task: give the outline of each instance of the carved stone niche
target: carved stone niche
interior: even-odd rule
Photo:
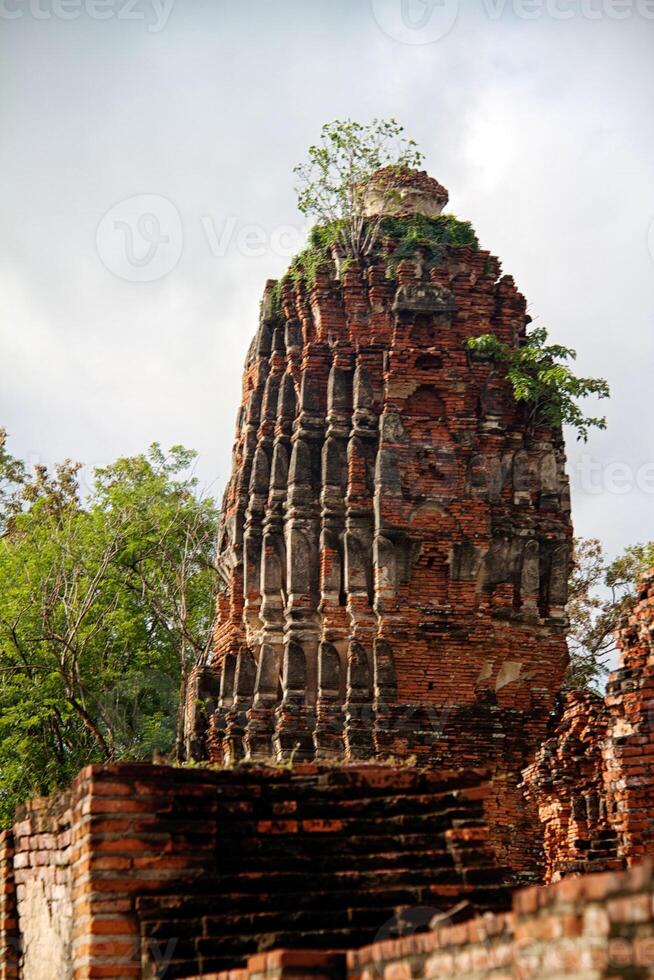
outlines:
[[[342,750],[343,715],[341,701],[342,680],[341,675],[341,661],[336,647],[330,642],[324,640],[320,642],[318,658],[318,695],[316,721],[314,737],[317,759],[338,756]]]
[[[347,755],[352,758],[370,758],[374,752],[373,736],[372,680],[369,659],[365,649],[359,642],[351,641],[349,645],[347,675],[347,693],[344,718],[345,747]]]
[[[450,290],[446,288],[425,283],[417,283],[398,287],[393,304],[393,313],[416,313],[454,314],[457,309],[454,296]]]
[[[558,469],[558,460],[554,451],[544,453],[541,459],[540,464],[540,486],[539,505],[541,510],[546,511],[558,511],[560,506],[560,487]]]
[[[450,566],[450,576],[452,580],[469,581],[476,581],[484,556],[484,552],[470,541],[464,541],[453,544]]]
[[[484,586],[487,591],[491,591],[496,586],[502,583],[511,582],[515,580],[519,559],[516,543],[509,534],[496,534],[492,538],[490,546],[485,556],[484,565]]]
[[[245,646],[241,646],[236,661],[233,701],[226,718],[224,745],[224,757],[227,762],[237,761],[243,757],[245,753],[244,738],[246,729],[247,713],[252,704],[257,667],[251,651]]]

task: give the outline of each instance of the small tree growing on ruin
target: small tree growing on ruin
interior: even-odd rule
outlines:
[[[394,167],[399,172],[420,166],[424,157],[414,141],[403,136],[404,128],[392,118],[387,120],[374,119],[368,126],[351,120],[335,120],[323,126],[319,142],[309,147],[308,161],[293,168],[298,180],[298,207],[303,214],[315,217],[319,225],[328,226],[334,230],[334,242],[338,244],[346,257],[360,259],[370,255],[378,239],[382,214],[366,218],[364,202],[374,174],[382,168],[386,169],[386,181],[376,190],[390,201],[398,196],[392,177]]]
[[[524,404],[531,427],[568,425],[577,430],[577,438],[587,442],[590,427],[606,429],[606,417],[585,416],[576,401],[592,395],[600,399],[610,397],[609,385],[604,379],[576,376],[566,362],[576,358],[576,351],[565,346],[547,343],[548,331],[542,327],[533,330],[519,347],[513,348],[490,333],[468,339],[467,348],[503,366],[506,378],[511,382],[515,399]]]

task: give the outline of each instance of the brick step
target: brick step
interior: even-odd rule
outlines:
[[[376,907],[346,908],[342,905],[333,909],[311,909],[296,911],[273,910],[268,912],[235,914],[230,912],[218,916],[208,915],[195,919],[176,919],[169,922],[168,927],[175,925],[179,927],[179,935],[191,940],[210,937],[228,948],[238,941],[248,937],[256,936],[260,948],[265,948],[271,934],[285,932],[295,935],[313,931],[340,929],[344,930],[357,929],[372,930],[374,935],[385,928],[388,934],[396,915],[395,910]],[[157,940],[158,930],[147,927],[147,938]],[[167,928],[166,936],[172,931]],[[425,908],[437,908],[432,905]]]
[[[171,960],[166,965],[166,980],[179,980],[186,977],[194,977],[242,966],[247,957],[257,952],[278,948],[332,949],[358,947],[372,941],[386,922],[382,921],[379,925],[375,923],[369,926],[313,928],[296,932],[286,928],[278,931],[273,927],[269,932],[240,935],[211,935],[193,939],[178,938]]]
[[[205,893],[198,890],[179,894],[142,897],[137,900],[138,915],[141,921],[148,924],[148,930],[175,935],[171,925],[189,920],[198,920],[224,915],[257,915],[269,912],[283,912],[288,915],[305,911],[322,910],[339,910],[354,905],[359,909],[392,910],[397,907],[424,904],[449,907],[454,897],[465,896],[475,907],[486,908],[493,902],[498,907],[508,907],[509,892],[496,877],[465,888],[456,878],[444,872],[442,876],[436,876],[429,884],[411,885],[405,882],[388,882],[359,891],[350,889],[322,891],[318,888],[296,892],[256,891],[215,892],[217,882],[208,883]]]
[[[365,893],[320,891],[279,894],[271,893],[234,892],[229,894],[215,891],[216,885],[214,880],[212,889],[201,894],[197,891],[181,894],[140,897],[137,901],[139,919],[155,931],[162,929],[170,934],[170,923],[201,919],[222,914],[255,914],[280,911],[292,914],[299,911],[342,909],[348,904],[355,903],[358,908],[367,907],[384,910],[402,906],[422,905],[422,899],[431,895],[434,899],[438,894],[438,886],[435,882],[430,888],[398,885],[372,888]],[[451,882],[443,883],[443,893],[448,895],[452,891]]]
[[[376,817],[429,811],[435,808],[459,808],[463,799],[467,810],[477,804],[477,799],[472,802],[466,798],[466,791],[454,790],[446,793],[417,793],[404,795],[360,796],[334,799],[327,794],[318,797],[313,792],[310,798],[302,798],[300,794],[282,795],[277,801],[274,794],[257,797],[247,796],[231,799],[217,798],[216,811],[218,819],[257,817],[270,817],[273,807],[277,808],[281,818],[288,808],[301,810],[304,818],[331,818],[350,815],[354,810],[359,816],[370,815]],[[286,815],[290,817],[294,814],[289,811]]]
[[[271,934],[266,938],[264,947],[253,945],[249,937],[246,941],[249,948],[244,952],[234,950],[234,954],[231,960],[231,967],[242,965],[245,956],[250,955],[260,949],[291,948],[320,949],[333,949],[356,948],[364,945],[373,940],[377,930],[368,928],[350,929],[321,929],[298,933],[286,930]],[[203,972],[216,971],[216,963],[226,958],[222,939],[208,937],[196,941]]]
[[[228,893],[269,891],[277,894],[300,893],[306,890],[310,897],[317,892],[340,891],[365,893],[368,889],[401,883],[408,886],[425,884],[426,878],[429,883],[450,882],[462,883],[461,875],[450,858],[446,867],[437,867],[426,876],[424,868],[410,868],[402,867],[386,869],[382,867],[360,870],[350,866],[344,870],[327,870],[321,871],[309,868],[305,871],[245,871],[228,875],[221,874],[213,881],[220,883],[220,890]],[[483,872],[488,873],[496,882],[501,875],[497,868],[485,864],[476,866],[469,863],[466,868],[466,879],[470,881]]]
[[[297,766],[292,771],[247,764],[233,769],[213,769],[211,776],[217,794],[224,798],[241,798],[248,799],[266,797],[322,798],[326,800],[402,795],[406,798],[426,793],[434,796],[440,793],[464,790],[470,787],[477,787],[488,778],[488,770],[477,768],[451,770],[421,770],[411,766],[405,770],[389,765],[384,772],[381,765],[350,765],[346,768],[329,767],[319,772],[302,774]]]
[[[356,858],[358,870],[383,869],[420,869],[424,872],[424,867],[449,867],[453,864],[451,855],[444,847],[437,849],[435,847],[418,849],[392,850],[357,851],[356,842],[350,847],[340,849],[339,842],[325,842],[325,849],[318,853],[309,852],[304,854],[286,852],[284,864],[287,871],[306,871],[312,874],[321,873],[325,871],[345,871],[352,868],[352,860]],[[221,854],[219,860],[219,874],[239,873],[258,870],[262,867],[261,855],[249,855],[240,860],[235,857]],[[433,845],[434,841],[426,840]]]
[[[219,868],[224,871],[233,865],[235,870],[248,867],[259,868],[271,865],[274,861],[279,860],[282,866],[287,866],[287,857],[291,852],[304,862],[306,855],[311,860],[326,862],[333,858],[350,858],[357,861],[364,856],[372,858],[378,855],[382,860],[385,855],[401,853],[409,855],[419,852],[431,851],[436,854],[449,852],[444,833],[422,828],[422,832],[391,835],[384,832],[357,837],[344,836],[337,830],[305,832],[299,831],[293,834],[270,834],[265,837],[250,838],[243,842],[247,844],[242,853],[220,842],[217,858]],[[481,850],[480,843],[476,842],[475,850],[479,854]]]
[[[244,966],[247,957],[263,950],[290,947],[297,949],[342,949],[364,945],[369,939],[374,938],[374,933],[369,930],[352,931],[346,930],[321,930],[298,935],[288,932],[272,933],[268,938],[268,944],[261,946],[255,937],[240,937],[234,942],[210,937],[194,941],[194,949],[187,949],[186,944],[181,946],[180,955],[175,951],[171,960],[166,964],[166,980],[181,980],[214,974]]]
[[[236,846],[241,846],[244,837],[256,838],[262,831],[262,823],[269,824],[276,834],[281,836],[285,833],[292,834],[295,841],[302,824],[306,823],[307,827],[312,826],[315,820],[339,820],[341,834],[360,837],[373,836],[383,827],[388,832],[413,833],[447,829],[459,825],[480,825],[483,815],[481,803],[473,808],[469,804],[455,805],[434,808],[418,813],[400,813],[388,816],[382,813],[373,818],[353,816],[323,816],[306,820],[303,810],[300,821],[292,814],[258,820],[246,819],[220,821],[220,840],[226,844],[233,841]]]

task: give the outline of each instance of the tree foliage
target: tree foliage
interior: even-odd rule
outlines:
[[[319,224],[334,229],[338,241],[346,257],[361,258],[370,254],[377,240],[382,216],[367,219],[364,212],[364,200],[374,174],[382,168],[391,168],[382,195],[392,199],[398,195],[391,178],[393,167],[402,170],[419,166],[423,158],[414,141],[403,136],[404,128],[392,119],[376,119],[366,125],[350,120],[335,120],[322,126],[319,142],[309,147],[307,161],[295,167],[299,211],[314,216]]]
[[[633,600],[639,579],[643,572],[654,565],[654,542],[630,546],[612,562],[608,560],[598,539],[576,538],[574,544],[573,567],[569,584],[568,614],[570,622],[568,641],[571,659],[566,680],[567,688],[599,688],[605,678],[616,651],[615,630],[621,618],[628,610]]]
[[[214,538],[217,513],[213,500],[198,498],[196,480],[188,471],[195,454],[176,446],[166,456],[155,443],[146,454],[123,459],[96,471],[89,495],[82,497],[78,465],[66,461],[51,472],[40,466],[31,475],[7,457],[2,464],[10,494],[5,495],[4,532],[0,540],[0,776],[0,820],[9,821],[19,801],[66,784],[81,767],[90,762],[149,758],[153,752],[173,752],[180,736],[181,710],[188,671],[206,647],[211,631],[215,585]]]
[[[525,404],[530,425],[556,426],[566,424],[577,430],[577,438],[587,442],[590,427],[606,429],[606,417],[585,416],[577,401],[593,395],[599,399],[609,398],[609,385],[604,379],[576,376],[567,362],[576,359],[576,352],[568,347],[547,343],[548,331],[542,327],[533,330],[519,347],[513,348],[490,333],[468,339],[467,346],[469,350],[488,357],[503,366],[506,376],[511,383],[516,400]]]

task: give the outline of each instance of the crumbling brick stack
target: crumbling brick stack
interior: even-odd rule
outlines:
[[[530,798],[536,802],[543,827],[547,882],[574,872],[611,869],[633,864],[654,850],[654,572],[650,572],[642,581],[633,607],[616,634],[620,651],[619,668],[610,674],[605,698],[589,693],[567,693],[556,729],[540,749],[534,763],[525,770],[525,789]]]
[[[654,570],[643,578],[635,606],[618,632],[620,659],[618,669],[611,674],[607,688],[606,703],[609,714],[608,737],[604,746],[604,781],[608,798],[611,802],[614,826],[619,838],[619,852],[629,865],[654,852]]]
[[[224,498],[218,560],[227,588],[219,597],[213,660],[192,676],[187,727],[189,753],[214,758],[364,758],[416,754],[421,762],[455,765],[492,762],[511,783],[540,742],[567,664],[564,612],[571,532],[562,432],[532,428],[498,365],[467,350],[466,339],[490,332],[513,347],[525,341],[526,302],[490,252],[443,243],[435,253],[417,244],[410,258],[394,261],[398,241],[390,236],[366,262],[344,263],[336,247],[309,283],[291,278],[266,285],[259,331],[248,351],[230,482]],[[415,195],[404,189],[404,220],[414,211],[436,214],[447,200],[443,187],[417,174]]]
[[[604,700],[600,695],[587,691],[573,691],[566,695],[561,716],[551,737],[544,742],[534,763],[525,770],[525,790],[538,804],[539,819],[542,825],[545,860],[545,881],[552,881],[569,874],[581,873],[600,868],[606,870],[622,868],[623,864],[619,857],[617,836],[612,823],[603,783],[604,761],[602,751],[607,735],[608,719]]]
[[[466,900],[470,911],[504,908],[511,902],[506,872],[495,863],[482,808],[489,791],[483,772],[437,773],[384,765],[268,767],[247,765],[224,770],[117,764],[84,769],[67,793],[31,802],[22,809],[14,828],[15,856],[7,855],[0,958],[7,980],[15,976],[19,955],[22,980],[91,980],[164,976],[171,980],[240,964],[248,954],[277,946],[352,947],[401,930],[395,918],[404,908],[421,909],[423,927],[433,914]]]
[[[188,980],[298,980],[310,977],[316,980],[427,980],[434,978],[456,978],[460,980],[562,980],[642,980],[654,976],[654,895],[653,867],[650,860],[627,872],[588,875],[544,887],[533,887],[516,892],[511,913],[488,914],[457,923],[439,916],[430,931],[399,938],[386,939],[357,950],[325,952],[299,949],[280,949],[250,957],[245,968],[222,973],[203,974]]]
[[[510,895],[505,872],[496,866],[483,817],[483,801],[489,793],[480,773],[422,773],[409,769],[373,766],[320,769],[300,765],[295,772],[256,768],[218,775],[216,868],[186,889],[178,883],[169,894],[144,895],[137,902],[145,976],[155,976],[156,958],[151,952],[172,949],[165,975],[172,979],[240,964],[249,953],[279,946],[327,949],[356,946],[377,936],[398,935],[404,926],[400,910],[409,909],[408,929],[416,928],[411,914],[420,913],[420,927],[426,927],[433,915],[465,902],[469,912],[509,907]]]

